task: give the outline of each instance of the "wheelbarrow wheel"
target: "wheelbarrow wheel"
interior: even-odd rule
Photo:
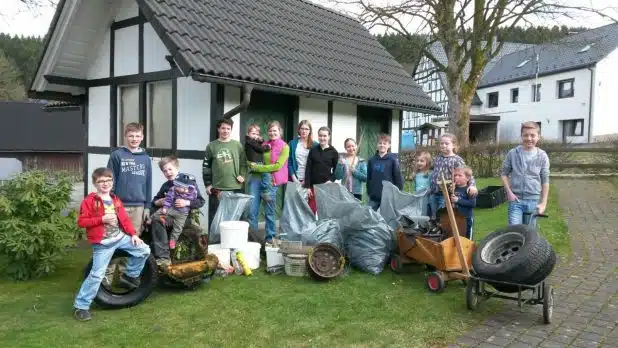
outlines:
[[[545,324],[550,324],[552,320],[553,312],[554,293],[553,288],[550,284],[544,282],[543,289],[543,296],[544,294],[543,303],[543,318]]]
[[[478,287],[478,283],[480,283],[476,280],[470,279],[467,281],[466,292],[466,301],[467,307],[469,310],[473,310],[477,309],[479,301]]]
[[[432,292],[439,293],[443,292],[446,286],[446,284],[443,278],[440,273],[436,272],[431,272],[433,273],[428,274],[425,280],[425,284],[429,291]]]
[[[402,261],[400,255],[394,254],[391,256],[390,263],[390,267],[392,271],[396,273],[400,273],[401,271],[402,265]]]

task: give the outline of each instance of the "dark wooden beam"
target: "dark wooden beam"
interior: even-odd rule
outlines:
[[[44,75],[45,80],[49,83],[52,84],[69,86],[80,87],[88,87],[89,81],[85,79],[53,75]]]

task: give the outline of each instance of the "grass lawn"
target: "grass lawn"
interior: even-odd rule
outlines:
[[[250,277],[233,276],[223,279],[218,278],[196,291],[177,291],[157,289],[149,299],[139,306],[124,310],[94,310],[92,322],[78,323],[72,317],[71,309],[73,298],[82,280],[82,269],[90,256],[89,248],[72,250],[63,266],[53,275],[45,279],[18,283],[0,279],[0,342],[1,347],[161,347],[165,346],[196,347],[443,347],[460,333],[476,325],[502,305],[497,300],[484,303],[476,312],[467,311],[465,303],[464,286],[459,282],[452,282],[442,294],[432,294],[424,289],[424,267],[412,266],[406,274],[397,275],[388,270],[377,276],[352,271],[349,275],[328,283],[315,283],[308,279],[267,275],[259,270]],[[542,230],[560,254],[567,256],[569,249],[565,226],[552,195],[549,212],[550,218],[541,222]],[[494,210],[476,210],[476,237],[506,224],[506,204]],[[495,180],[479,180],[479,187],[495,184]]]

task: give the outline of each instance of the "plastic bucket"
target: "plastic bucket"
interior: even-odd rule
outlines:
[[[221,247],[228,249],[241,249],[245,247],[248,242],[248,235],[249,223],[245,221],[225,221],[220,223],[219,227],[220,233]]]
[[[267,265],[268,268],[277,266],[281,266],[284,265],[284,259],[283,254],[279,252],[279,247],[273,247],[265,246],[266,257]]]
[[[249,242],[244,247],[237,249],[243,252],[244,257],[247,262],[248,266],[253,270],[259,268],[260,264],[260,257],[261,243]]]
[[[227,267],[231,265],[231,261],[230,257],[231,257],[230,249],[223,248],[222,249],[220,244],[210,244],[207,249],[208,254],[214,254],[219,260],[219,262],[222,266]]]

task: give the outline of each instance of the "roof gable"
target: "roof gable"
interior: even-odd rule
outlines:
[[[538,73],[543,75],[590,66],[600,61],[618,47],[618,22],[567,37],[550,44],[535,45],[524,50],[515,52],[501,58],[489,72],[485,74],[479,87],[485,87],[534,77]],[[527,60],[526,64],[521,64]]]
[[[335,98],[346,98],[408,109],[439,110],[436,104],[427,96],[402,67],[359,22],[351,18],[302,0],[264,0],[252,2],[233,0],[192,1],[188,0],[137,0],[140,8],[185,74],[192,72],[219,78],[286,88],[331,96]]]

